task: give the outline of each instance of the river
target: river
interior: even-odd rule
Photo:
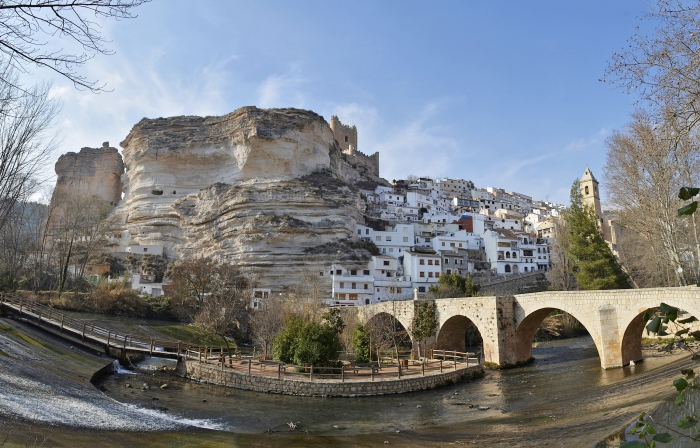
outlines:
[[[93,387],[87,379],[110,360],[96,351],[81,349],[64,340],[17,321],[0,319],[0,441],[8,434],[7,446],[144,446],[368,446],[390,444],[402,446],[447,446],[464,443],[479,446],[591,446],[626,427],[641,411],[649,411],[673,395],[672,381],[688,362],[682,354],[668,355],[646,350],[644,363],[621,369],[601,371],[596,349],[589,337],[538,344],[532,351],[537,360],[529,366],[503,371],[488,370],[485,378],[435,390],[397,395],[357,398],[314,398],[264,394],[195,383],[159,369],[174,366],[172,360],[146,359],[133,371],[121,370],[104,378]],[[288,422],[296,423],[295,431],[289,431]]]
[[[649,356],[645,362],[630,368],[602,370],[592,338],[586,337],[540,344],[532,350],[537,362],[521,368],[502,371],[488,371],[486,378],[435,390],[377,397],[351,398],[315,398],[255,393],[223,387],[196,383],[159,370],[163,366],[174,367],[174,360],[148,359],[132,371],[123,371],[105,378],[99,385],[107,395],[121,402],[152,412],[165,413],[176,419],[208,422],[207,427],[229,432],[259,434],[267,431],[288,432],[287,422],[295,422],[297,431],[319,436],[381,433],[432,428],[486,420],[578,395],[654,368],[668,361],[662,357]],[[166,383],[167,389],[159,388]]]

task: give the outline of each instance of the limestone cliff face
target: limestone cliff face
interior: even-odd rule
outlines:
[[[82,148],[79,153],[69,152],[59,157],[55,165],[57,179],[51,200],[51,209],[49,227],[61,226],[67,212],[72,204],[79,208],[96,198],[103,201],[105,206],[110,207],[116,206],[122,198],[122,185],[121,178],[124,172],[124,164],[121,156],[116,148],[109,147],[109,143],[104,143],[102,148]]]
[[[54,191],[54,198],[61,195],[87,195],[91,196],[95,195],[115,206],[121,199],[122,189],[121,177],[124,172],[124,164],[118,150],[104,143],[102,148],[82,148],[79,153],[69,152],[59,157],[55,165],[55,171],[57,175],[57,182]]]
[[[121,144],[127,171],[123,177],[125,197],[113,214],[123,227],[122,247],[127,244],[162,244],[168,257],[210,256],[238,264],[255,276],[262,286],[283,286],[298,283],[302,271],[312,271],[318,275],[340,256],[368,257],[365,249],[333,250],[315,250],[328,243],[352,236],[355,223],[362,220],[363,203],[354,185],[361,177],[346,163],[328,124],[321,116],[309,111],[293,109],[263,109],[244,107],[222,117],[178,117],[140,120]]]

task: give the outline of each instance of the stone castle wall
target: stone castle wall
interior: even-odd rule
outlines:
[[[201,363],[195,360],[179,360],[177,369],[179,374],[195,381],[253,391],[289,395],[331,397],[350,397],[395,394],[430,389],[461,381],[466,377],[470,378],[472,374],[482,372],[482,365],[467,367],[442,373],[423,376],[418,376],[370,381],[360,381],[316,380],[283,378],[279,379],[274,377],[251,375],[241,372]]]
[[[345,160],[352,168],[370,176],[379,177],[379,153],[377,152],[370,156],[358,150],[358,136],[356,127],[342,124],[337,116],[331,116],[329,124],[334,137],[342,151]]]

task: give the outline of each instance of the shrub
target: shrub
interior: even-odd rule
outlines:
[[[285,328],[275,340],[273,344],[273,354],[276,359],[283,362],[298,365],[309,363],[321,367],[335,366],[341,347],[336,329],[327,323],[305,322],[298,318],[292,318],[287,321]]]
[[[362,324],[358,324],[353,330],[352,343],[354,350],[356,362],[365,363],[370,362],[370,338],[366,326]]]
[[[116,316],[129,317],[146,317],[147,307],[146,301],[133,290],[125,287],[125,283],[115,282],[109,283],[104,281],[92,290],[91,297],[92,306],[95,312]]]

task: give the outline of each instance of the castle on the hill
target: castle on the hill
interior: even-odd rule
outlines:
[[[358,139],[357,128],[353,125],[352,127],[342,124],[337,116],[334,115],[330,117],[330,127],[333,132],[334,137],[345,155],[349,163],[365,167],[367,172],[379,178],[379,153],[375,152],[373,155],[369,156],[357,150],[358,146]]]

